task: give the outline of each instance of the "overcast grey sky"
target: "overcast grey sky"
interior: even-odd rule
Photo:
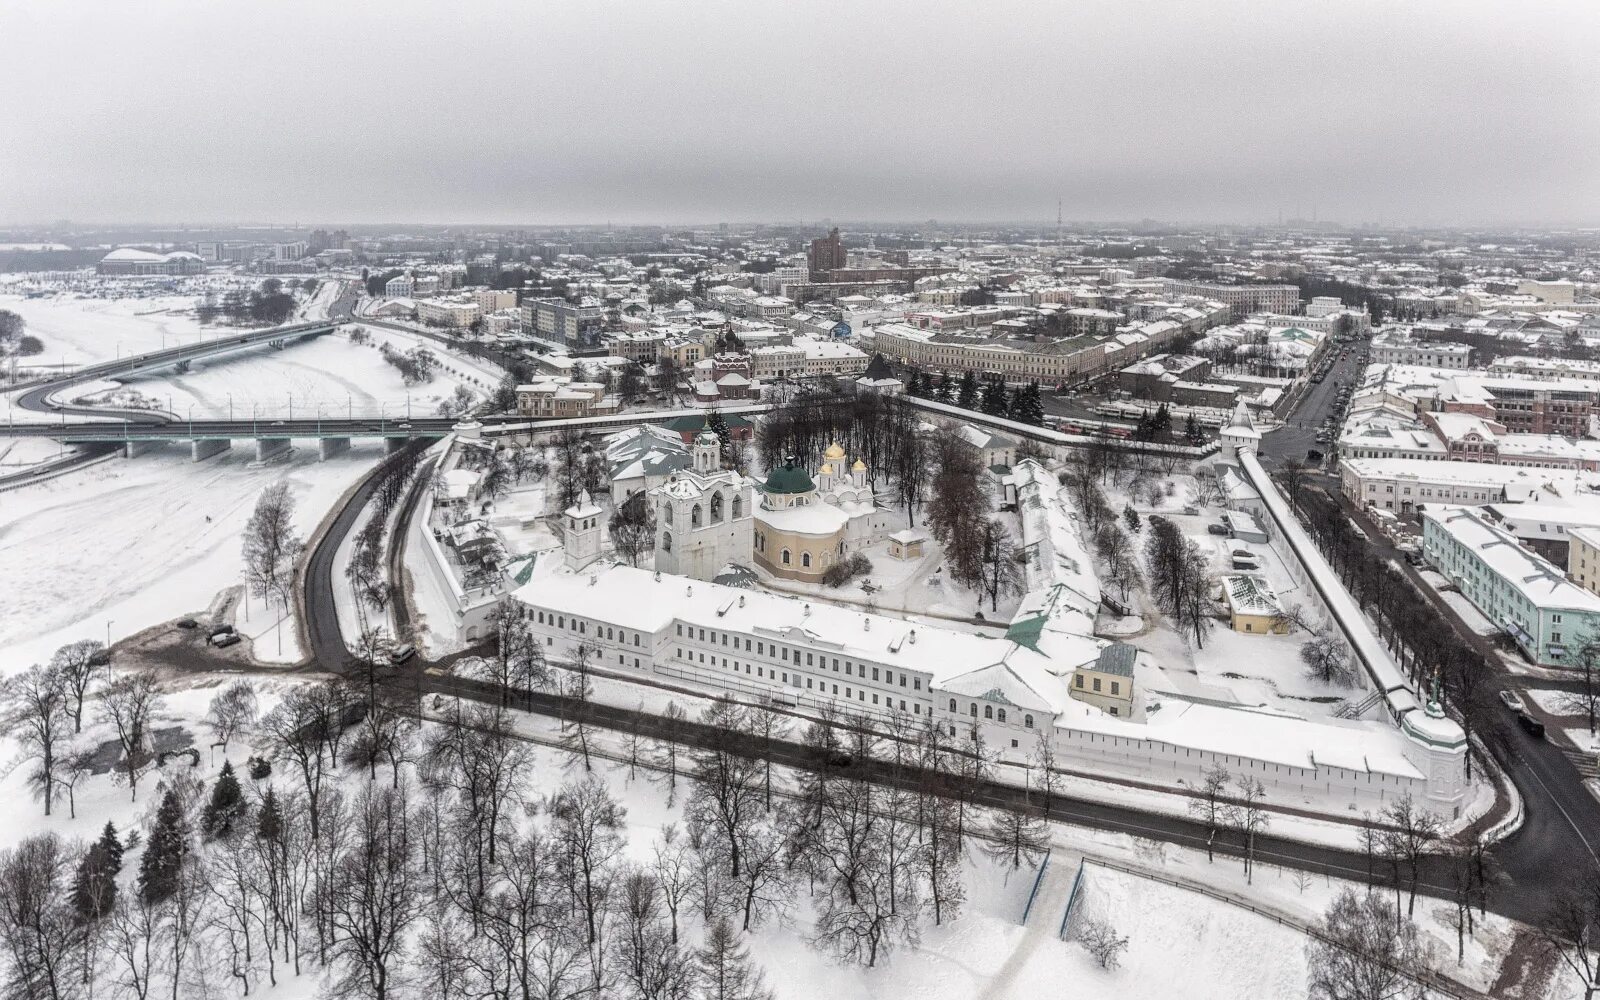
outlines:
[[[1060,196],[1067,218],[1265,221],[1298,213],[1350,221],[1600,223],[1600,2],[1299,2],[805,3],[415,3],[3,0],[0,20],[0,221],[619,223],[820,219],[1052,219]]]

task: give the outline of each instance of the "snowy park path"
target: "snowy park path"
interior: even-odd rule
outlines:
[[[1052,849],[1048,865],[1028,912],[1024,933],[1003,964],[990,980],[979,1000],[987,1000],[1016,995],[1013,986],[1017,974],[1030,963],[1040,947],[1065,947],[1059,936],[1064,914],[1082,858],[1057,846]]]

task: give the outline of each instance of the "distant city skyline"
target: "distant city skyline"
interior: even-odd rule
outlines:
[[[1180,224],[1269,224],[1295,216],[1400,226],[1576,226],[1600,224],[1600,117],[1588,112],[1600,90],[1600,22],[1589,3],[1299,6],[1237,0],[1199,5],[916,4],[664,5],[393,4],[378,10],[292,1],[265,8],[163,0],[134,8],[17,1],[0,9],[9,55],[0,72],[8,110],[0,131],[0,224],[234,223],[530,225],[788,223],[854,219],[1027,224],[1055,219],[1109,222],[1155,219]]]

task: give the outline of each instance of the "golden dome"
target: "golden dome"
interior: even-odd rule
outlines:
[[[819,475],[832,475],[834,471],[831,465],[832,464],[824,463],[819,470]]]
[[[867,467],[862,460],[857,459],[852,467],[852,471],[857,472],[863,472],[867,471]]]
[[[837,442],[833,442],[824,453],[824,459],[830,462],[846,459],[846,452]]]

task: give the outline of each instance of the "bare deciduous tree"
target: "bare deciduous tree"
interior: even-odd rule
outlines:
[[[69,705],[69,691],[66,679],[61,670],[36,664],[0,684],[0,730],[13,736],[18,743],[19,754],[13,766],[31,765],[26,775],[28,783],[43,800],[45,816],[50,816],[56,795],[61,754],[68,738],[72,717]]]
[[[1423,995],[1415,978],[1424,971],[1424,950],[1414,924],[1396,916],[1376,893],[1360,892],[1345,888],[1334,898],[1318,929],[1318,934],[1307,943],[1308,991],[1313,1000],[1390,1000]]]
[[[1128,947],[1129,939],[1125,936],[1119,935],[1113,926],[1102,920],[1087,918],[1082,920],[1076,930],[1075,937],[1086,949],[1102,969],[1113,970],[1119,966],[1121,953]]]
[[[83,707],[90,688],[102,676],[110,659],[105,646],[100,641],[87,639],[73,642],[58,648],[51,658],[51,665],[60,675],[72,702],[71,709],[75,734],[81,732]]]
[[[265,598],[276,595],[284,602],[285,608],[291,595],[292,567],[302,545],[294,530],[293,520],[295,500],[285,479],[264,488],[244,530],[243,553],[247,578],[254,596]]]
[[[245,678],[233,682],[212,698],[205,721],[214,738],[213,746],[222,746],[226,758],[230,741],[237,734],[255,722],[257,715],[257,698],[253,683]]]
[[[120,675],[105,686],[100,703],[100,718],[114,727],[124,760],[124,772],[130,787],[131,797],[136,798],[138,775],[149,760],[147,745],[151,718],[161,703],[156,675],[149,671]]]

